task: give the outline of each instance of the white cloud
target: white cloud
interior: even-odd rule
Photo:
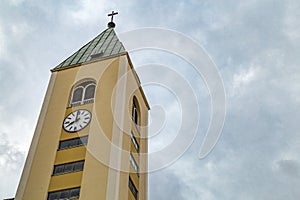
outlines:
[[[20,23],[13,24],[10,26],[12,37],[14,37],[16,40],[21,41],[25,38],[25,37],[33,32],[34,28],[27,23],[26,22],[22,22]]]
[[[235,74],[233,78],[234,79],[233,82],[233,87],[235,88],[241,86],[239,85],[247,84],[252,81],[255,80],[255,76],[257,75],[258,69],[258,68],[251,67],[247,70],[242,70],[239,74]]]
[[[6,0],[10,5],[14,6],[18,6],[24,2],[26,1],[24,0]]]
[[[1,131],[0,136],[0,176],[2,180],[6,180],[0,182],[1,194],[1,198],[2,198],[14,197],[14,193],[15,191],[11,188],[16,188],[16,183],[19,181],[23,166],[25,157],[25,152],[21,151],[8,141],[7,135]]]
[[[300,33],[300,24],[299,19],[300,15],[298,11],[299,11],[300,7],[299,1],[293,0],[288,0],[288,2],[286,5],[286,13],[287,13],[284,19],[285,24],[284,25],[284,32],[289,38],[292,41],[300,40],[299,31]]]
[[[2,30],[1,23],[0,24],[0,55],[5,56],[6,48],[6,43],[5,36]]]
[[[85,1],[81,1],[81,5],[75,10],[72,10],[68,12],[68,14],[72,19],[74,23],[74,25],[86,24],[90,24],[94,23],[98,18],[99,20],[105,16],[107,16],[107,12],[111,12],[111,9],[115,8],[116,6],[114,2],[101,0],[97,1],[89,0],[83,0]],[[108,17],[107,20],[108,22]]]
[[[251,66],[247,69],[242,68],[240,71],[233,75],[233,95],[235,95],[237,93],[242,93],[245,91],[245,87],[257,78],[258,73],[260,73],[260,68],[257,66]]]

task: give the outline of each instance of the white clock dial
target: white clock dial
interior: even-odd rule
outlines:
[[[88,110],[80,109],[75,111],[74,111],[67,116],[64,120],[63,123],[63,127],[65,131],[70,132],[77,132],[82,130],[83,129],[90,123],[92,115],[91,114]]]

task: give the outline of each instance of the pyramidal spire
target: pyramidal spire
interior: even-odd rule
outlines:
[[[78,50],[69,57],[54,68],[50,71],[56,71],[71,67],[77,65],[90,61],[115,56],[117,56],[126,52],[126,51],[123,45],[119,40],[113,28],[114,27],[109,27],[97,36],[92,40]]]

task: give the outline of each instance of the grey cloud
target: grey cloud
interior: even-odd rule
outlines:
[[[150,187],[149,193],[150,199],[168,200],[169,199],[176,200],[189,199],[184,195],[184,191],[188,189],[184,182],[170,170],[164,170],[157,173],[152,173],[149,179],[149,182],[152,187]]]
[[[2,168],[7,167],[7,169],[11,170],[19,170],[20,166],[23,164],[24,158],[24,152],[22,152],[15,147],[11,144],[9,142],[6,134],[4,133],[0,133],[0,137],[1,141],[0,145],[0,149],[1,165],[0,165]]]
[[[288,178],[299,179],[300,173],[300,164],[298,160],[292,160],[288,159],[290,160],[280,160],[276,162],[277,166],[278,166],[278,170],[282,173],[286,174],[286,175],[290,177]]]

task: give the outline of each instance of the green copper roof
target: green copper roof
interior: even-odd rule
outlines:
[[[85,45],[72,55],[53,69],[53,70],[57,70],[74,65],[80,64],[88,61],[103,58],[121,54],[121,53],[125,53],[125,49],[121,42],[119,40],[113,28],[108,28],[88,43]]]

